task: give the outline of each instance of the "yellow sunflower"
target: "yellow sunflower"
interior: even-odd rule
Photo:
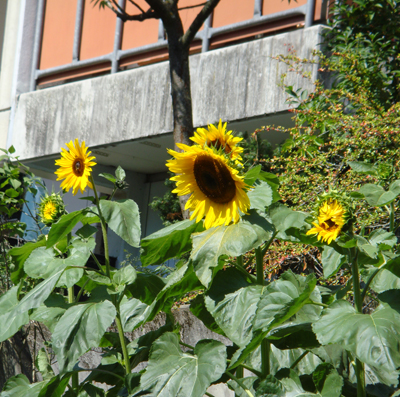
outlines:
[[[228,225],[231,221],[238,222],[240,218],[239,211],[246,213],[250,206],[250,202],[245,190],[249,189],[244,182],[244,177],[238,175],[238,171],[230,166],[227,159],[209,147],[189,146],[182,144],[176,144],[184,153],[179,153],[172,150],[167,151],[176,158],[168,161],[167,165],[171,172],[178,174],[170,179],[177,182],[177,188],[172,192],[182,195],[192,194],[191,195],[184,208],[193,211],[190,219],[195,219],[197,223],[205,216],[205,229],[225,224]]]
[[[313,223],[314,227],[307,232],[306,235],[317,234],[318,239],[329,244],[337,238],[342,228],[346,224],[347,218],[347,210],[340,202],[335,199],[328,199],[327,201],[323,202],[319,209],[318,214],[318,222]]]
[[[89,178],[92,171],[92,166],[96,165],[96,163],[92,161],[96,157],[90,156],[91,152],[87,152],[88,149],[85,145],[84,140],[80,146],[78,139],[75,139],[74,145],[72,142],[66,144],[69,150],[69,152],[63,148],[61,153],[62,159],[56,160],[55,164],[59,166],[59,169],[54,173],[58,176],[57,180],[65,179],[61,184],[61,188],[67,191],[72,187],[74,196],[77,193],[78,189],[83,193],[86,187],[93,188],[91,183],[88,178]]]
[[[204,128],[198,128],[196,132],[194,132],[194,136],[190,138],[193,142],[197,143],[201,148],[206,146],[215,148],[218,150],[223,150],[233,160],[242,160],[240,155],[243,151],[243,148],[236,145],[244,138],[232,136],[232,131],[226,131],[227,122],[222,125],[222,121],[220,120],[217,128],[211,124],[208,126],[208,130]]]
[[[41,222],[47,226],[51,226],[51,224],[57,221],[62,215],[66,213],[65,209],[65,205],[62,198],[59,194],[53,193],[50,195],[46,195],[42,198],[38,208],[38,212]]]

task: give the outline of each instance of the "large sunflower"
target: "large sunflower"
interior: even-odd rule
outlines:
[[[245,214],[250,206],[250,202],[246,193],[247,187],[244,182],[244,177],[238,175],[238,171],[230,166],[227,159],[209,147],[189,146],[182,144],[176,144],[184,153],[179,153],[172,150],[167,151],[176,159],[168,160],[167,165],[171,172],[178,174],[170,179],[177,182],[177,188],[172,192],[182,195],[192,194],[191,195],[184,208],[193,211],[190,219],[195,219],[197,223],[205,216],[205,224],[206,229],[224,224],[228,225],[231,221],[238,222],[240,218],[239,210]]]
[[[54,173],[58,176],[57,180],[65,179],[61,184],[61,188],[67,191],[72,187],[74,196],[77,193],[78,189],[83,193],[86,187],[93,188],[92,184],[88,179],[92,171],[92,166],[96,165],[96,163],[92,161],[96,157],[90,156],[91,152],[87,152],[88,149],[85,145],[84,140],[80,146],[78,139],[75,139],[74,145],[72,142],[66,144],[69,150],[69,152],[63,148],[61,153],[62,159],[56,160],[55,164],[59,166],[59,169]]]
[[[313,222],[314,227],[307,232],[306,235],[317,234],[317,239],[329,244],[337,238],[342,228],[346,224],[347,218],[347,210],[340,202],[335,199],[328,199],[327,201],[323,202],[319,209],[318,214],[318,222]]]
[[[222,121],[220,120],[217,128],[211,124],[208,126],[208,130],[204,128],[198,128],[193,137],[189,138],[196,143],[201,147],[206,147],[204,146],[213,147],[219,150],[223,150],[233,160],[242,160],[240,155],[243,151],[243,148],[236,145],[244,138],[232,136],[232,131],[226,131],[227,122],[222,125]]]

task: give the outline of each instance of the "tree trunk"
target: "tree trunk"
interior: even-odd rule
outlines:
[[[193,128],[192,105],[190,80],[189,59],[189,46],[182,45],[183,28],[179,16],[177,7],[173,12],[175,17],[173,21],[166,24],[164,22],[168,37],[168,43],[171,89],[174,128],[173,134],[175,145],[175,150],[182,152],[175,144],[182,143],[190,146],[193,142],[189,139],[193,134]],[[183,218],[188,220],[189,216],[189,211],[185,209],[185,205],[190,195],[179,197]]]

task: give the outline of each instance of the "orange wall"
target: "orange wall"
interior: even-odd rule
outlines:
[[[51,0],[46,2],[43,31],[42,46],[40,60],[40,69],[45,69],[65,64],[72,63],[72,57],[77,1],[55,0]]]
[[[82,60],[88,59],[111,53],[113,51],[115,30],[117,17],[109,8],[100,9],[90,1],[86,0],[85,3],[83,18],[82,35],[80,58]]]
[[[71,63],[72,57],[77,0],[47,0],[46,3],[40,63],[40,69],[44,69]],[[117,17],[109,8],[100,9],[90,0],[85,0],[80,51],[80,61],[108,54],[113,51]],[[123,32],[121,40],[121,49],[125,50],[139,47],[157,42],[158,36],[159,20],[151,19],[143,22],[135,21],[128,21],[123,24]],[[253,18],[254,6],[254,0],[221,0],[214,11],[212,21],[212,27],[219,27]],[[282,29],[291,28],[302,24],[303,18],[299,16],[292,19],[230,33],[213,38],[211,42],[211,49],[216,47],[257,34],[267,33]],[[306,0],[291,0],[290,4],[285,0],[263,0],[262,14],[266,15],[298,7],[306,4]],[[121,67],[127,66],[131,63],[145,64],[149,62],[165,59],[165,49],[160,52],[138,55],[131,59],[121,60]],[[179,11],[185,31],[189,27],[201,7],[196,7]],[[179,0],[179,7],[189,7],[204,2],[203,0]],[[126,1],[126,11],[131,14],[137,14],[141,12],[130,2]],[[315,20],[319,20],[321,16],[321,8],[322,0],[316,0],[315,15]],[[147,10],[149,7],[145,0],[135,0],[142,9]],[[192,51],[196,52],[200,50],[201,43],[194,43]]]

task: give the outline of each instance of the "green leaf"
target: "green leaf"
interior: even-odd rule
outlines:
[[[131,332],[133,331],[146,321],[150,314],[152,308],[148,305],[135,298],[129,299],[124,298],[121,303],[120,307],[121,319],[123,327],[126,332]]]
[[[154,265],[158,265],[163,263],[169,259],[181,256],[184,253],[191,250],[192,246],[191,237],[192,233],[200,232],[204,230],[202,223],[195,223],[195,221],[185,220],[184,221],[175,223],[148,236],[141,240],[141,246],[142,250],[141,255],[141,261],[143,266]]]
[[[66,388],[69,382],[71,375],[72,374],[66,374],[65,376],[61,377],[58,375],[54,377],[44,386],[40,392],[38,397],[60,397],[64,395],[65,391]]]
[[[136,281],[133,285],[129,285],[128,289],[132,297],[138,299],[149,306],[153,302],[160,291],[164,288],[166,283],[164,279],[156,275],[137,272],[137,276]]]
[[[361,236],[356,235],[355,237],[357,241],[357,245],[361,252],[365,253],[364,254],[370,258],[375,259],[378,257],[378,253],[379,251],[377,247],[375,246],[370,244],[368,240]]]
[[[37,354],[35,362],[36,367],[42,375],[43,379],[43,380],[47,381],[53,377],[54,373],[52,367],[51,368],[49,357],[44,347],[42,348],[41,348]]]
[[[323,266],[324,278],[328,278],[335,274],[346,261],[346,257],[338,252],[333,248],[326,245],[323,249],[321,260]]]
[[[137,274],[135,269],[131,265],[127,265],[117,270],[113,276],[113,282],[118,285],[125,285],[134,283],[137,277]]]
[[[165,333],[153,343],[147,368],[140,381],[140,388],[153,396],[164,397],[202,397],[211,383],[219,379],[225,370],[226,362],[226,347],[220,342],[213,340],[203,340],[198,342],[194,350],[194,354],[187,353],[183,353],[179,346],[179,337],[173,333]]]
[[[60,373],[62,374],[73,369],[79,357],[91,348],[98,346],[103,335],[114,319],[116,314],[115,306],[110,301],[96,302],[88,302],[82,304],[78,304],[68,309],[61,318],[55,328],[52,338],[52,346],[57,356]]]
[[[385,191],[381,186],[373,184],[364,184],[359,190],[360,193],[363,194],[365,198],[369,205],[376,207],[382,206],[388,204],[396,198],[397,194],[393,191]]]
[[[265,208],[271,206],[273,199],[273,192],[269,184],[263,181],[259,181],[252,190],[247,193],[250,200],[250,208],[257,209],[261,211],[265,211]]]
[[[374,229],[368,237],[369,242],[373,245],[380,248],[379,249],[380,251],[385,250],[389,250],[394,247],[397,243],[397,237],[391,232],[387,232],[386,230],[382,229]]]
[[[153,331],[150,331],[129,343],[127,347],[130,356],[131,364],[132,368],[134,368],[140,363],[144,361],[148,361],[151,347],[155,340],[165,333],[173,331],[173,324],[167,321],[167,324]]]
[[[235,397],[247,397],[249,396],[247,392],[235,381],[231,379],[231,380],[228,381],[228,385],[230,389],[232,389],[235,393]],[[258,381],[258,377],[250,376],[252,377],[248,377],[240,379],[241,381],[252,394],[254,396],[256,396],[255,386],[254,384]]]
[[[393,192],[397,197],[400,193],[400,180],[395,180],[394,182],[390,184],[389,189],[389,191]]]
[[[103,215],[110,228],[127,243],[134,247],[139,247],[140,243],[140,236],[141,232],[138,206],[133,200],[127,199],[129,200],[114,201],[100,200],[100,207]]]
[[[257,305],[261,297],[263,289],[261,285],[250,284],[243,274],[234,268],[229,268],[224,271],[219,271],[214,279],[211,287],[205,297],[206,308],[215,320],[218,325],[229,339],[239,346],[245,346],[250,342],[252,335],[253,320],[257,309]]]
[[[114,184],[116,181],[117,180],[116,177],[111,174],[107,173],[101,173],[100,172],[99,177],[102,177],[106,179],[112,183]]]
[[[105,391],[102,389],[93,385],[93,384],[86,383],[82,388],[79,393],[77,397],[105,397]]]
[[[39,395],[40,391],[43,386],[43,382],[39,382],[31,385],[26,375],[20,374],[16,375],[16,376],[9,378],[6,382],[0,395],[0,397],[36,397]]]
[[[36,248],[46,246],[46,239],[42,239],[34,243],[30,242],[26,243],[20,247],[16,247],[12,248],[9,252],[13,260],[13,262],[16,266],[11,275],[11,279],[14,284],[18,284],[18,283],[22,278],[25,274],[23,267],[26,260],[29,256]]]
[[[79,268],[73,268],[76,266],[85,266],[88,259],[95,246],[95,240],[92,238],[85,242],[78,239],[73,241],[73,245],[70,254],[67,258],[62,258],[56,257],[54,250],[41,247],[32,252],[28,259],[25,261],[24,270],[30,277],[37,278],[46,278],[62,269],[69,267],[60,278],[58,285],[63,286],[71,287],[80,280],[83,274],[83,269]]]
[[[370,285],[370,288],[377,293],[381,293],[388,290],[400,289],[400,270],[399,268],[400,260],[396,260],[390,261],[384,265],[374,277]],[[364,265],[361,271],[361,275],[364,282],[367,282],[370,277],[377,271],[376,267],[372,265]]]
[[[269,215],[271,218],[273,224],[278,232],[277,237],[283,240],[296,241],[298,240],[294,237],[288,236],[285,232],[290,228],[303,229],[301,228],[309,227],[305,220],[310,215],[303,212],[298,211],[294,211],[282,204],[276,203],[271,206],[269,210]]]
[[[319,341],[324,345],[334,343],[340,344],[363,362],[367,364],[374,370],[375,369],[380,381],[388,385],[397,384],[399,372],[395,370],[400,366],[400,353],[398,347],[400,343],[400,315],[394,310],[388,307],[379,306],[372,314],[362,314],[358,313],[349,302],[340,300],[335,302],[323,311],[321,319],[313,324],[313,329],[316,334]]]
[[[19,315],[14,315],[13,311],[16,307],[18,303],[17,295],[18,291],[18,286],[15,286],[8,291],[0,297],[0,324],[2,324],[0,331],[0,341],[3,341],[14,335],[19,329],[23,325],[27,324],[29,321],[29,316],[27,312],[23,312],[18,314]]]
[[[8,150],[9,153],[11,154],[15,153],[16,150],[15,149],[13,145],[11,145]]]
[[[59,219],[57,223],[53,224],[50,230],[46,244],[46,247],[49,248],[53,246],[58,242],[68,235],[68,233],[71,233],[73,228],[86,216],[87,211],[83,210],[73,212],[64,215]]]
[[[42,305],[32,311],[30,318],[32,320],[41,322],[45,324],[49,329],[52,333],[59,319],[64,313],[68,307],[68,305],[65,301],[64,297],[58,294],[51,294],[43,303]]]
[[[285,394],[285,389],[278,379],[277,379],[272,375],[267,375],[267,377],[260,382],[257,386],[255,397],[283,397],[287,394]]]
[[[239,223],[227,226],[221,226],[207,230],[204,232],[192,235],[193,243],[193,247],[191,255],[192,262],[197,275],[203,285],[207,287],[211,281],[213,272],[213,268],[219,268],[219,263],[218,261],[221,255],[235,256],[239,256],[252,249],[257,247],[270,238],[273,234],[274,230],[271,224],[264,218],[259,215],[253,209],[248,216],[243,217]]]
[[[76,231],[76,235],[84,239],[88,239],[90,237],[94,234],[98,232],[98,231],[97,227],[92,226],[88,224],[85,224],[85,225]]]
[[[316,285],[316,279],[314,274],[311,274],[306,277],[299,276],[288,270],[276,281],[267,286],[259,303],[254,324],[254,328],[265,332],[283,323],[299,311],[306,304],[307,304]]]
[[[122,181],[125,180],[126,176],[126,174],[124,170],[119,166],[118,166],[115,172],[116,177],[120,180]]]
[[[376,168],[374,164],[367,163],[363,162],[353,161],[349,161],[348,164],[354,172],[360,173],[363,174],[375,176],[378,175],[377,169]]]
[[[313,373],[313,380],[316,387],[318,391],[322,397],[340,397],[343,385],[343,379],[332,365],[328,363],[321,363],[316,369]]]

